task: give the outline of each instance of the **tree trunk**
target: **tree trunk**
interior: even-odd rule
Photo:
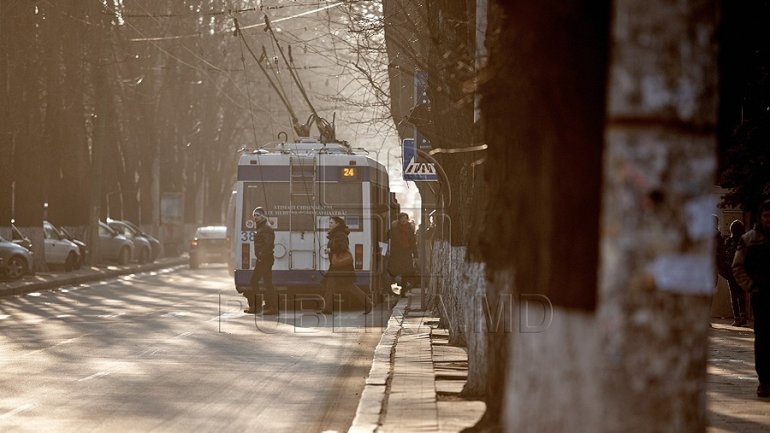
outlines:
[[[91,8],[90,12],[100,17],[98,24],[90,28],[89,39],[92,44],[89,48],[89,56],[91,67],[91,81],[93,85],[94,99],[93,103],[94,119],[91,153],[91,187],[90,192],[89,233],[90,263],[95,264],[101,262],[101,252],[99,248],[99,221],[103,216],[103,208],[102,203],[104,179],[103,173],[106,166],[105,152],[107,148],[108,132],[111,117],[110,110],[111,106],[106,61],[107,42],[109,38],[109,19],[104,16],[97,10],[101,5],[96,5]]]
[[[66,127],[62,134],[63,152],[60,156],[63,174],[62,183],[57,190],[52,189],[51,194],[60,194],[67,199],[66,206],[49,208],[50,218],[57,224],[67,226],[84,226],[88,225],[90,180],[89,175],[89,146],[86,120],[90,112],[86,105],[84,94],[87,90],[88,69],[82,62],[87,52],[86,41],[87,25],[67,18],[59,14],[67,23],[61,29],[66,32],[66,43],[62,43],[64,68],[63,87],[66,91],[63,96],[63,122]],[[77,0],[70,0],[67,14],[71,17],[83,17],[85,13],[83,4]]]
[[[608,27],[609,4],[574,0],[549,3],[497,2],[505,13],[496,50],[492,50],[482,109],[489,148],[486,168],[489,193],[482,247],[487,262],[491,303],[502,302],[501,293],[509,289],[517,300],[537,300],[545,310],[541,321],[530,322],[533,302],[518,302],[513,321],[521,327],[511,334],[489,333],[489,373],[488,410],[478,429],[514,431],[703,431],[705,427],[705,375],[708,328],[708,300],[711,252],[709,220],[713,203],[708,196],[713,179],[715,94],[715,9],[711,2],[693,0],[676,4],[631,0],[615,4],[613,28]],[[672,279],[672,268],[693,278]],[[609,45],[614,49],[605,80]],[[598,166],[605,138],[604,167]]]

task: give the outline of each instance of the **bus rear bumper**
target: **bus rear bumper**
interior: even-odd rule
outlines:
[[[306,289],[310,291],[322,292],[321,283],[325,272],[314,270],[272,270],[272,279],[274,287],[279,287],[293,289]],[[235,286],[239,288],[249,287],[252,270],[236,270],[234,276]],[[372,271],[356,271],[356,283],[360,288],[365,290],[369,289],[372,278]]]

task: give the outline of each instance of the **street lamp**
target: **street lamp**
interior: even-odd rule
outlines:
[[[16,182],[15,180],[11,182],[11,221],[12,225],[14,223],[15,211],[15,190]]]

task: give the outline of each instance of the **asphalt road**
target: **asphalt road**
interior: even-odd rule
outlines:
[[[206,267],[198,270],[178,269],[126,276],[102,282],[0,299],[0,432],[301,432],[346,431],[352,421],[376,345],[389,315],[388,309],[363,315],[361,311],[342,311],[332,318],[309,311],[291,311],[277,319],[242,314],[242,298],[233,291],[231,279],[223,267]]]

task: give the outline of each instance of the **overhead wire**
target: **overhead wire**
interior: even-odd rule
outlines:
[[[186,61],[180,57],[163,48],[156,44],[152,45],[170,58],[173,58],[181,64],[192,69],[210,76],[210,72]],[[76,21],[81,22],[87,25],[95,25],[93,23],[80,19],[60,10],[60,8],[49,0],[42,0],[46,3],[58,10],[59,14]],[[242,105],[226,92],[219,84],[217,80],[213,80],[220,94],[224,96],[232,102],[237,107],[243,109]],[[209,62],[205,59],[199,56],[190,50],[186,46],[182,46],[192,55],[216,70],[226,73],[228,72]],[[128,21],[123,22],[139,34],[144,34],[138,28]],[[114,13],[111,15],[116,15],[117,11],[102,3],[103,8]],[[234,82],[233,82],[235,89],[240,90]],[[228,78],[232,81],[232,77],[228,74]]]
[[[252,104],[252,100],[247,79],[246,87],[246,91],[248,102],[250,116],[254,138],[255,146],[256,144],[258,148],[258,142],[255,117]],[[239,44],[240,48],[241,60],[245,73],[247,68],[246,66],[244,53],[243,49],[243,45],[242,40]]]
[[[247,96],[252,123],[252,128],[254,136],[256,160],[260,178],[260,186],[262,191],[264,207],[266,209],[271,209],[269,202],[264,180],[264,172],[261,159],[260,147],[258,141],[255,121],[252,109],[252,101],[248,83],[248,78],[246,77],[246,88]],[[237,19],[231,13],[230,17],[234,20],[234,24],[236,28],[236,38],[240,34],[239,44],[240,48],[241,60],[244,70],[244,77],[247,76],[247,70],[243,48],[244,43],[243,36],[238,30],[238,26]],[[249,47],[249,50],[253,57],[253,51],[252,53]],[[243,187],[246,187],[245,182]],[[228,0],[228,4],[231,2]]]
[[[317,3],[296,3],[291,4],[268,6],[264,6],[241,9],[233,9],[225,11],[220,11],[202,12],[195,14],[155,13],[135,14],[137,13],[122,13],[121,17],[142,18],[175,18],[179,17],[183,18],[190,17],[198,17],[202,15],[209,16],[229,15],[233,13],[241,13],[268,10],[274,10],[295,7],[306,7]]]
[[[220,84],[219,81],[212,76],[209,70],[190,63],[178,56],[165,49],[156,43],[151,43],[155,48],[169,57],[174,59],[183,65],[211,77],[220,95],[222,95],[229,100],[237,107],[241,109],[246,109],[237,101],[227,92],[224,89]],[[234,87],[244,96],[246,96],[235,83],[232,79],[232,75],[207,61],[195,53],[187,47],[183,45],[181,46],[194,57],[215,68],[219,71],[225,73],[227,77]],[[139,34],[143,34],[143,32],[129,21],[124,21],[126,25],[130,27]],[[113,10],[104,3],[103,7],[108,10]],[[157,20],[156,21],[157,24],[162,25]],[[49,3],[51,2],[48,0],[43,0]]]
[[[294,67],[287,58],[280,44],[270,23],[270,18],[266,15],[264,16],[266,29],[271,36],[281,56],[289,71],[289,73],[312,113],[313,119],[317,123],[317,127],[321,136],[322,141],[336,141],[334,129],[327,121],[319,116],[310,100],[299,76]],[[309,127],[312,122],[308,121],[306,125],[309,133]]]
[[[291,115],[294,128],[298,135],[301,135],[299,125],[300,127],[299,121],[290,104],[286,96],[280,91],[278,86],[269,75],[259,59],[251,48],[246,40],[244,34],[240,31],[237,18],[233,18],[236,26],[236,33],[241,39],[244,45],[255,60],[258,66],[265,76]]]
[[[277,63],[274,68],[274,66],[267,54],[264,44],[262,47],[262,56],[260,59],[264,58],[267,60],[267,64],[270,70],[273,74],[273,76],[281,94],[282,94],[288,103],[291,100],[290,95],[285,89],[282,82],[280,78]],[[294,127],[294,123],[299,121],[294,119],[292,122],[292,127]]]
[[[319,39],[325,36],[321,36],[308,40],[304,40],[290,32],[285,32],[290,36],[306,44],[309,52],[317,54],[319,59],[327,61],[332,65],[337,64],[345,69],[349,69],[349,63],[339,58],[338,52],[333,49],[323,49],[323,47],[307,42]],[[329,22],[338,22],[332,20],[329,12],[333,7],[341,5],[344,2],[336,2],[325,6],[293,15],[272,20],[273,23],[285,21],[292,18],[303,17],[320,23],[321,19],[309,17],[312,13],[325,10],[327,11],[324,23],[330,26]],[[355,98],[357,91],[352,94],[345,93],[345,90],[354,83],[366,87],[367,84],[365,80],[361,80],[356,74],[354,79],[348,83],[338,91],[336,96],[320,96],[332,101],[335,106],[341,98],[349,100],[351,96]],[[197,59],[221,72],[227,72],[222,69],[217,67],[192,51],[187,46],[183,45],[182,48],[186,50]],[[195,68],[194,66],[165,50],[155,43],[152,44],[163,52],[170,56],[175,58],[187,66]],[[244,91],[234,83],[232,75],[227,76],[233,83],[236,89],[248,100],[249,94],[244,94]],[[241,31],[245,28],[254,28],[264,26],[266,23],[258,23],[253,25],[242,26]],[[225,34],[220,32],[213,32],[208,34],[202,33],[190,36],[206,36],[220,34]],[[340,40],[349,45],[351,44],[343,38],[339,38],[334,36],[333,32],[330,32],[331,38]],[[139,31],[131,22],[127,23],[138,32],[141,36],[145,36],[143,32]],[[156,39],[160,38],[131,38],[131,41]],[[226,97],[240,106],[236,101],[232,100],[229,94],[222,92]],[[284,90],[282,99],[289,101]],[[276,76],[275,83],[279,84],[282,82]],[[363,103],[362,106],[371,106],[371,103]],[[375,95],[364,89],[365,94]],[[238,12],[248,12],[245,10],[235,10]],[[381,106],[382,102],[377,102],[376,105]],[[368,97],[362,95],[365,101]],[[252,52],[252,58],[256,56]],[[153,14],[147,13],[148,17]],[[160,25],[157,19],[154,20]],[[305,89],[305,96],[308,94]],[[241,45],[245,42],[240,41]],[[375,100],[380,101],[376,97]],[[332,56],[328,55],[330,52]]]
[[[281,22],[293,18],[306,16],[315,12],[326,10],[328,15],[328,10],[343,3],[344,2],[337,2],[329,5],[309,11],[304,12],[287,17],[280,18],[272,21],[275,22]],[[212,64],[205,59],[197,55],[187,47],[183,46],[184,49],[203,62],[224,73],[225,71]],[[149,41],[158,40],[162,38],[131,38],[130,41],[145,40]],[[329,59],[329,56],[324,56],[322,51],[319,48],[314,51],[324,59]],[[242,26],[241,29],[246,28],[252,28],[265,25],[265,23],[259,23],[251,26]],[[337,54],[333,49],[329,51],[335,54],[336,64],[340,64]],[[167,51],[154,44],[159,49],[169,55],[174,56]],[[135,29],[138,33],[143,34],[131,24],[129,23],[130,26]],[[303,89],[299,90],[306,96],[306,91]],[[191,66],[182,60],[177,58],[181,62]],[[196,36],[202,36],[205,34],[196,34]],[[236,85],[236,89],[243,93]],[[276,80],[279,85],[281,80]],[[148,12],[147,16],[152,17]],[[239,10],[243,12],[247,10]],[[284,99],[288,99],[285,96]],[[216,34],[217,32],[212,33]]]
[[[206,33],[197,33],[178,35],[174,35],[154,37],[147,37],[128,39],[133,42],[152,41],[160,41],[181,39],[206,37],[220,35],[225,35],[231,33],[232,29],[227,31]],[[305,16],[344,4],[345,3],[341,1],[312,10],[274,20],[274,23],[282,22],[288,20]],[[263,27],[266,23],[257,23],[255,24],[242,26],[241,30],[244,30]]]

